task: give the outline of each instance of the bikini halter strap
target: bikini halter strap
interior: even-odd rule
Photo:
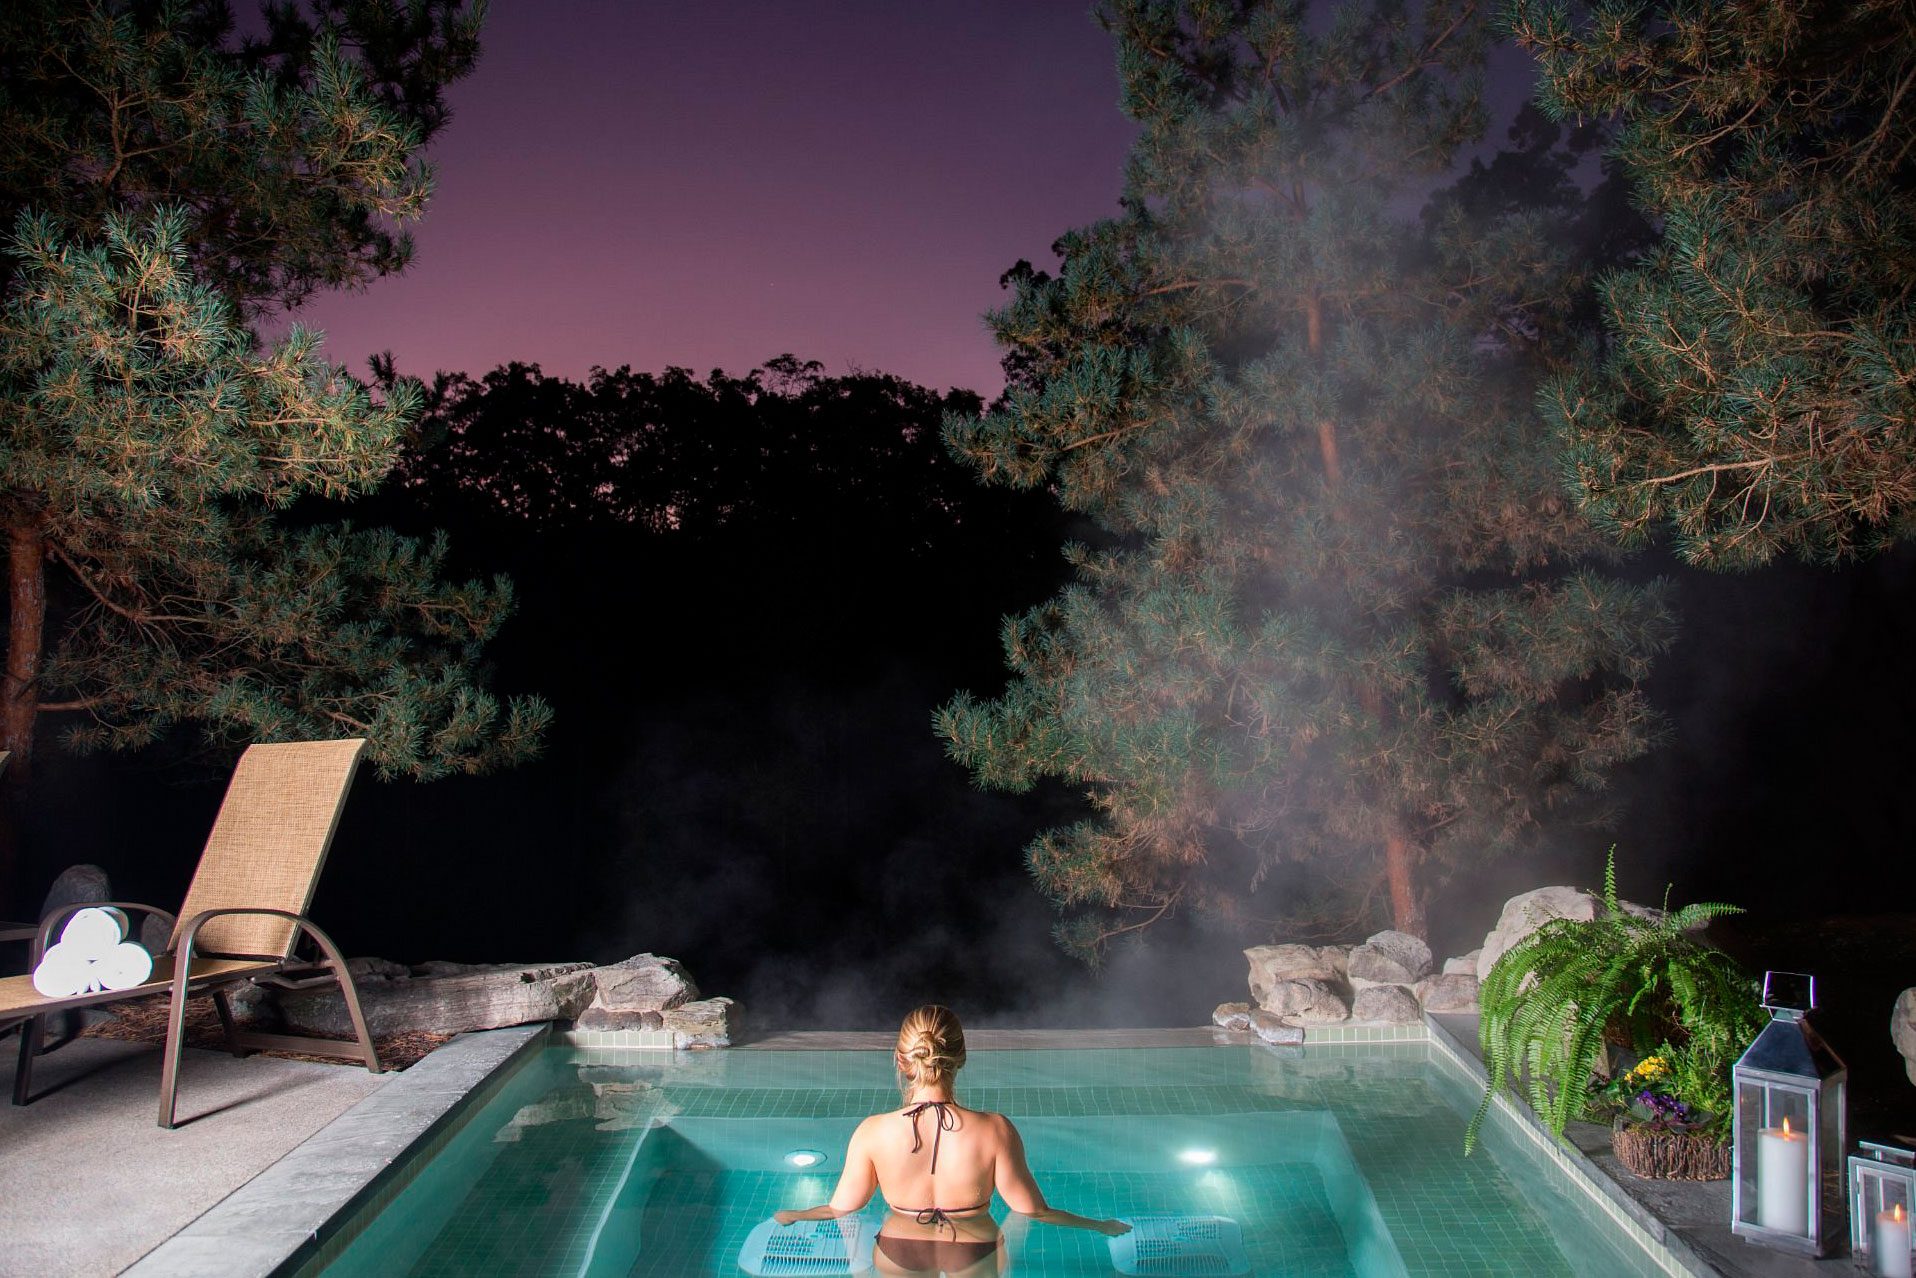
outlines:
[[[956,1103],[937,1100],[927,1100],[904,1110],[904,1116],[911,1120],[913,1130],[914,1142],[911,1152],[916,1153],[922,1149],[922,1139],[918,1124],[919,1116],[928,1108],[937,1110],[937,1115],[930,1171],[935,1175],[941,1135],[944,1130],[955,1130],[958,1118],[949,1107]]]

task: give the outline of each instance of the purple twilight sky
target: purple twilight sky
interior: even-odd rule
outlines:
[[[484,372],[508,360],[540,363],[549,374],[582,377],[592,366],[742,371],[786,350],[840,373],[855,367],[994,394],[1002,379],[981,314],[1003,298],[996,280],[1020,256],[1049,267],[1049,245],[1065,230],[1114,212],[1132,128],[1118,111],[1113,45],[1079,0],[970,0],[933,4],[893,0],[507,3],[493,4],[476,73],[453,89],[454,118],[430,151],[440,178],[409,271],[358,293],[316,297],[296,318],[327,333],[326,355],[363,375],[367,355],[390,348],[405,373]]]

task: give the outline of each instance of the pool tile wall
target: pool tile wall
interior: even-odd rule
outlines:
[[[1603,1216],[1618,1232],[1632,1241],[1662,1272],[1680,1278],[1713,1278],[1719,1272],[1645,1209],[1635,1203],[1575,1147],[1552,1136],[1532,1110],[1511,1095],[1501,1093],[1494,1097],[1488,1129],[1494,1127],[1499,1135],[1524,1144],[1557,1171],[1557,1183],[1576,1192],[1580,1209]],[[1487,1079],[1480,1060],[1439,1022],[1429,1024],[1430,1055],[1480,1095]]]

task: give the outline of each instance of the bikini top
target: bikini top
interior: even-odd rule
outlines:
[[[934,1136],[930,1173],[935,1176],[940,1141],[943,1131],[957,1128],[957,1116],[950,1109],[954,1102],[928,1100],[905,1109],[902,1114],[912,1122],[914,1143],[911,1152],[916,1153],[922,1149],[922,1138],[918,1124],[919,1117],[928,1109],[936,1110],[937,1115]],[[900,1213],[914,1215],[917,1223],[925,1225],[944,1225],[956,1228],[950,1217],[951,1213],[966,1213],[981,1210],[989,1206],[988,1198],[986,1202],[970,1207],[947,1209],[932,1207],[919,1209],[893,1208]]]

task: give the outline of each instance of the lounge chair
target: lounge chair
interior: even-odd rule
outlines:
[[[12,1102],[24,1106],[31,1097],[31,1071],[47,1013],[165,992],[171,993],[158,1122],[173,1129],[187,998],[212,993],[229,1048],[239,1057],[259,1049],[289,1050],[363,1062],[375,1074],[381,1068],[344,960],[329,936],[304,917],[365,742],[356,740],[253,745],[243,752],[178,915],[140,903],[98,902],[65,906],[42,920],[31,950],[35,965],[72,914],[92,903],[157,916],[172,927],[165,952],[155,955],[150,979],[131,989],[49,998],[33,988],[31,975],[0,978],[0,1026],[25,1017]],[[225,989],[244,980],[295,987],[338,981],[358,1040],[349,1042],[246,1031],[238,1027]],[[298,962],[293,956],[302,934],[316,943],[321,960]]]

